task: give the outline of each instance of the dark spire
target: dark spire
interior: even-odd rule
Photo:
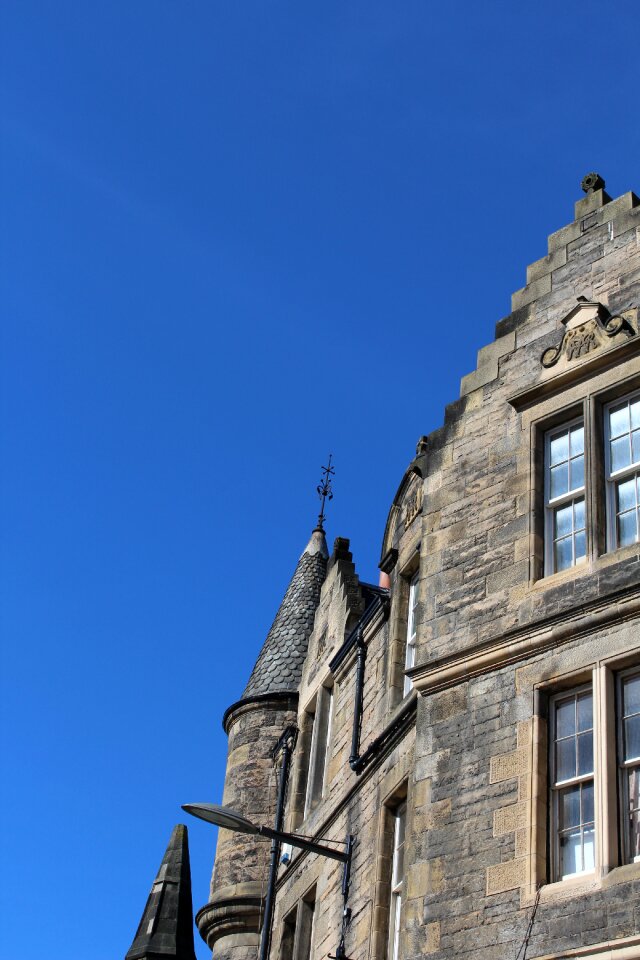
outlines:
[[[124,960],[196,960],[194,948],[191,884],[187,827],[180,824],[175,826],[151,891],[134,940]]]
[[[316,527],[299,561],[295,571],[257,660],[241,700],[272,693],[297,692],[308,643],[327,568],[328,552],[324,531]]]

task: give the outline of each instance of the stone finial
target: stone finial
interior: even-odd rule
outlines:
[[[581,189],[587,194],[591,194],[599,190],[604,189],[605,185],[604,179],[596,172],[591,172],[584,176],[581,182]]]

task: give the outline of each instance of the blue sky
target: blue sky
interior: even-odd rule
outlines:
[[[335,498],[329,507],[328,537],[349,536],[360,576],[375,581],[387,509],[420,435],[441,425],[444,409],[525,279],[525,266],[546,253],[546,235],[571,220],[582,175],[597,169],[613,195],[640,188],[636,3],[556,3],[292,2],[4,2],[1,18],[2,215],[1,476],[2,538],[3,930],[1,955],[24,960],[119,957],[128,949],[181,802],[221,799],[226,750],[220,719],[226,706],[239,696],[318,511],[314,487],[330,450],[336,463]],[[190,831],[195,909],[207,900],[215,831],[192,820]]]

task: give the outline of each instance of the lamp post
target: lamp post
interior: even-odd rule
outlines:
[[[336,951],[336,960],[346,960],[344,939],[350,912],[346,906],[349,885],[351,861],[354,837],[350,835],[344,843],[346,850],[339,850],[294,834],[255,824],[229,807],[213,804],[197,803],[182,805],[182,809],[193,816],[228,830],[240,833],[259,836],[290,845],[343,863],[342,895],[344,904],[342,929],[339,946]],[[267,960],[270,932],[265,922],[261,941],[260,960]]]

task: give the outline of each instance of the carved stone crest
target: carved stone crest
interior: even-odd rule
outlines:
[[[559,344],[544,351],[541,357],[542,367],[549,368],[555,366],[561,358],[567,363],[585,358],[591,353],[609,345],[616,339],[626,340],[637,335],[637,310],[627,311],[618,315],[611,315],[607,307],[600,303],[588,301],[580,296],[578,305],[562,320],[565,327],[565,332]],[[632,323],[635,318],[636,326]]]
[[[406,530],[413,521],[422,511],[423,499],[423,484],[421,479],[416,477],[409,491],[406,496],[403,507],[403,519]]]

